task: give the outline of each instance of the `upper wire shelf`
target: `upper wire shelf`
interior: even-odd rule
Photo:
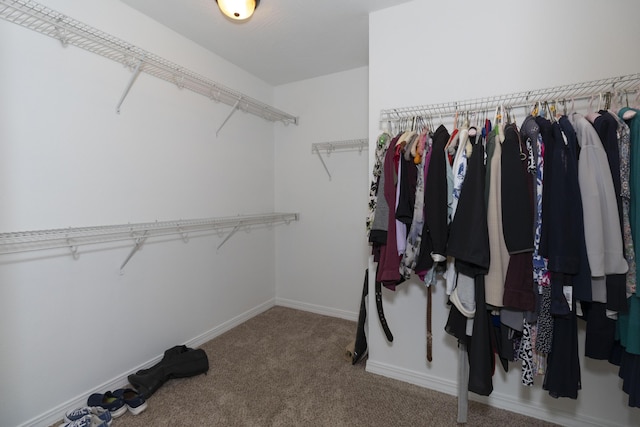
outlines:
[[[59,40],[65,46],[70,44],[120,63],[134,70],[134,74],[118,106],[118,112],[121,104],[138,72],[144,72],[174,84],[181,88],[187,89],[233,107],[271,121],[280,121],[286,124],[297,124],[297,117],[213,81],[183,67],[133,45],[123,40],[59,13],[33,1],[19,0],[0,0],[0,18]]]
[[[632,93],[637,93],[640,88],[640,73],[548,88],[487,97],[474,99],[419,106],[394,108],[381,110],[380,117],[380,123],[391,122],[417,117],[427,117],[434,118],[454,115],[458,112],[469,111],[485,111],[501,106],[514,108],[523,107],[531,107],[537,103],[544,102],[561,101],[572,102],[570,101],[589,99],[599,95],[620,96],[627,96]]]
[[[186,241],[189,233],[200,232],[210,230],[219,230],[232,229],[218,248],[228,240],[234,232],[244,227],[260,225],[288,224],[299,219],[299,213],[268,213],[262,214],[212,218],[165,221],[99,226],[55,229],[0,233],[0,254],[4,254],[60,248],[69,248],[75,257],[77,253],[77,247],[83,245],[132,240],[136,243],[136,250],[148,237],[162,236],[178,234]]]

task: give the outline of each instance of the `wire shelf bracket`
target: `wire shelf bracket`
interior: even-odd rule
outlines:
[[[331,182],[332,178],[331,174],[321,153],[321,151],[325,151],[328,157],[333,151],[349,151],[358,150],[360,153],[364,150],[368,149],[368,142],[366,138],[361,139],[345,140],[339,141],[316,143],[312,143],[312,154],[317,154]]]
[[[263,225],[270,227],[276,224],[288,224],[299,219],[299,213],[267,213],[263,214],[243,215],[227,217],[197,219],[114,225],[27,231],[18,232],[0,233],[0,255],[63,248],[69,249],[73,259],[79,259],[79,246],[101,244],[129,240],[133,239],[134,245],[120,267],[121,274],[124,268],[149,238],[177,234],[186,244],[189,239],[189,233],[198,233],[214,230],[222,232],[228,229],[232,229],[217,247],[218,251],[239,229]]]
[[[122,264],[120,268],[120,272],[122,273],[124,268],[130,260],[141,247],[144,243],[146,241],[147,237],[148,230],[145,230],[142,236],[134,238],[134,246],[131,251]]]
[[[223,240],[217,247],[216,249],[219,250],[240,228],[240,224],[239,224],[235,226],[231,231]]]
[[[233,105],[242,98],[241,110],[273,122],[279,121],[286,125],[291,124],[298,125],[298,118],[292,115],[216,82],[118,38],[46,7],[36,2],[27,0],[0,0],[0,19],[16,24],[56,39],[64,46],[73,45],[117,62],[129,67],[137,63],[136,69],[115,111],[119,112],[121,105],[139,73],[143,72],[207,97],[217,102]]]
[[[234,105],[233,105],[232,109],[229,114],[222,123],[216,132],[216,137],[217,137],[220,131],[231,117],[237,110],[242,99],[243,98],[238,98],[238,99]]]
[[[121,105],[128,94],[135,81],[142,70],[141,69],[144,61],[144,57],[138,61],[136,66],[130,79],[117,105],[116,110],[117,114],[120,114]]]

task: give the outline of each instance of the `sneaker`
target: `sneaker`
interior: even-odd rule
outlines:
[[[114,391],[113,395],[120,398],[124,401],[127,408],[133,415],[137,415],[142,412],[147,408],[147,404],[143,396],[133,389],[128,388],[126,389],[119,389]]]
[[[127,410],[125,403],[122,398],[116,396],[110,391],[108,391],[104,394],[95,393],[90,395],[87,401],[87,406],[94,407],[101,407],[109,411],[112,417],[112,418],[116,418],[124,414]]]
[[[78,420],[84,416],[92,414],[97,416],[109,425],[111,424],[112,419],[111,412],[101,407],[89,407],[87,406],[68,411],[65,415],[64,421],[68,423]]]
[[[88,414],[78,419],[61,425],[60,427],[107,427],[109,424],[97,416],[93,414]]]

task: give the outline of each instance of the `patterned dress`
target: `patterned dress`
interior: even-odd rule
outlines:
[[[377,139],[375,157],[375,162],[373,170],[373,177],[370,185],[369,200],[369,213],[366,222],[366,230],[368,236],[370,233],[375,215],[375,211],[377,203],[377,199],[379,179],[382,171],[383,162],[386,151],[392,138],[388,133],[382,133]]]
[[[421,155],[421,161],[417,167],[417,175],[415,199],[413,215],[413,220],[407,238],[405,251],[400,263],[400,274],[408,280],[415,267],[420,247],[422,234],[424,223],[424,178],[425,166],[428,154]],[[427,133],[423,137],[430,139]],[[431,144],[426,144],[426,148]]]
[[[626,294],[628,298],[636,292],[636,267],[634,245],[631,229],[629,214],[631,196],[629,179],[630,175],[630,130],[627,124],[615,114],[610,112],[611,115],[617,120],[618,124],[617,132],[620,163],[621,193],[623,217],[623,232],[624,254],[629,266],[629,270],[626,276]]]

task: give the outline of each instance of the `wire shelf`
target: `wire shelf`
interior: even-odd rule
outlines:
[[[394,108],[381,110],[380,117],[380,123],[395,122],[416,117],[433,118],[451,116],[464,111],[478,112],[490,110],[500,106],[515,108],[532,106],[539,102],[583,100],[607,94],[620,96],[638,92],[640,85],[640,73],[627,75],[561,86],[474,99],[419,106]]]
[[[320,152],[325,151],[327,155],[335,151],[346,151],[357,150],[360,152],[368,148],[368,140],[363,138],[364,139],[358,139],[335,141],[331,142],[315,143],[312,144],[312,154],[316,153],[330,180],[333,178]]]
[[[243,227],[262,225],[288,224],[299,219],[299,213],[268,213],[227,217],[181,220],[85,227],[0,233],[0,254],[6,254],[60,248],[70,248],[74,256],[78,246],[121,241],[138,241],[152,237],[180,234],[185,241],[189,233],[211,230],[239,229]],[[232,235],[230,233],[225,241]]]
[[[329,142],[315,143],[312,144],[312,154],[322,150],[328,154],[335,151],[345,151],[356,150],[360,151],[368,149],[368,141],[365,137],[361,139],[357,139],[336,141]]]
[[[0,0],[0,18],[56,39],[64,45],[73,45],[120,63],[132,69],[149,74],[217,101],[221,102],[270,121],[280,121],[286,124],[297,124],[298,119],[294,116],[218,83],[120,39],[32,1],[20,0]]]

